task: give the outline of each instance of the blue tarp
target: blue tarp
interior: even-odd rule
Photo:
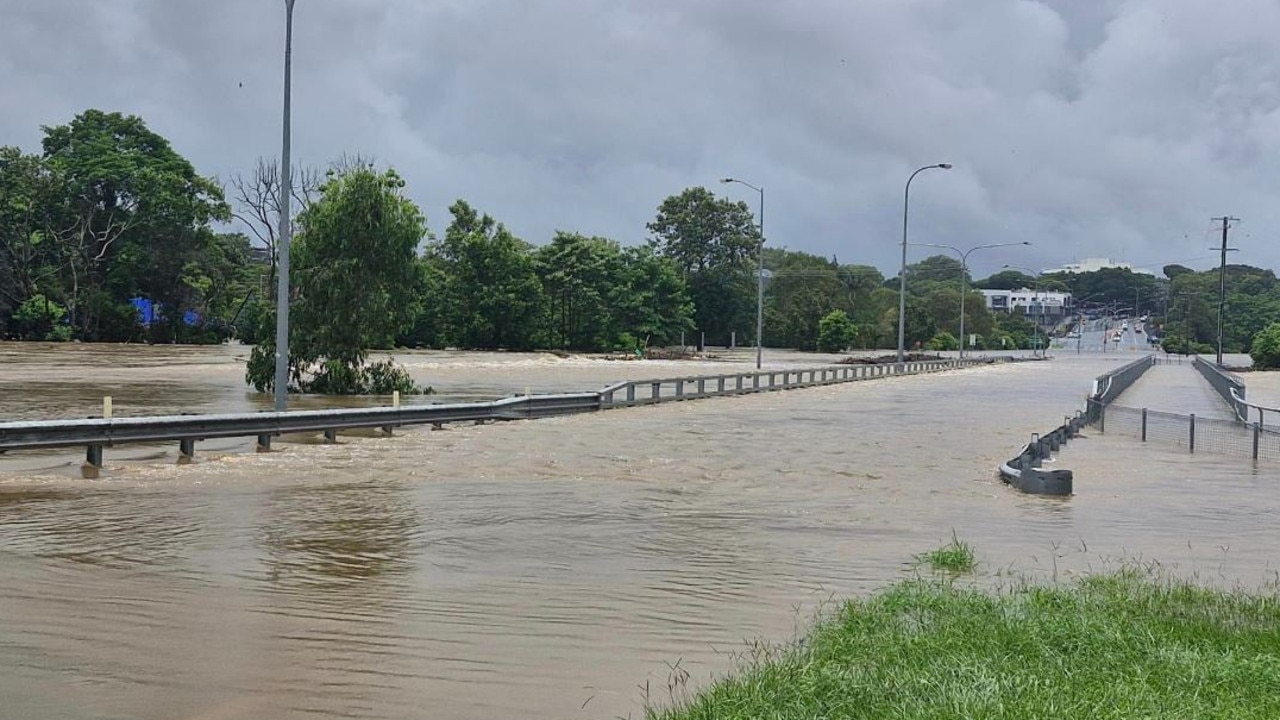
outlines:
[[[136,312],[137,322],[144,327],[150,327],[152,323],[160,319],[162,315],[163,307],[147,298],[135,297],[130,300]],[[193,310],[188,310],[183,313],[183,323],[188,326],[196,326],[202,321],[199,314]]]

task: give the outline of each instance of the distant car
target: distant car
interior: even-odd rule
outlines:
[[[1140,327],[1138,327],[1134,329],[1135,334],[1143,334],[1144,330]]]

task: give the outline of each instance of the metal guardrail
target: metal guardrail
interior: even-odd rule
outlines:
[[[1216,365],[1205,360],[1198,355],[1193,358],[1193,366],[1209,383],[1221,398],[1230,406],[1240,422],[1248,423],[1248,404],[1244,402],[1246,386],[1243,381]]]
[[[1157,363],[1157,358],[1153,353],[1127,364],[1115,370],[1097,377],[1094,382],[1092,392],[1087,401],[1086,420],[1088,424],[1097,424],[1104,427],[1106,406],[1113,402],[1148,370]]]
[[[1083,413],[1079,413],[1075,416],[1065,418],[1064,424],[1043,435],[1033,435],[1032,440],[1020,450],[1018,455],[1000,465],[998,471],[1003,481],[1027,494],[1068,495],[1073,494],[1073,472],[1067,469],[1042,469],[1043,462],[1051,458],[1053,452],[1077,436],[1087,421]]]
[[[846,365],[812,369],[767,371],[706,376],[688,376],[621,382],[600,391],[602,409],[606,409],[729,395],[736,395],[811,387],[903,375],[913,375],[1013,360],[1001,357],[996,358],[907,362],[901,367],[891,364]]]
[[[1100,376],[1095,381],[1093,397],[1104,405],[1112,402],[1155,364],[1155,355],[1148,355]]]
[[[81,446],[86,448],[85,476],[94,477],[102,465],[103,448],[126,443],[179,442],[180,461],[189,461],[194,455],[196,442],[211,438],[256,437],[259,451],[269,451],[272,437],[290,433],[321,432],[332,442],[338,431],[361,428],[380,428],[388,432],[398,426],[544,418],[621,407],[731,395],[792,389],[903,375],[912,375],[1013,360],[1009,357],[959,360],[924,361],[892,365],[854,365],[796,370],[783,370],[622,382],[598,392],[517,396],[496,401],[396,407],[253,413],[78,419],[0,423],[0,452]]]
[[[1257,411],[1257,425],[1272,432],[1280,431],[1280,408],[1272,408],[1248,402],[1232,388],[1232,399],[1235,405],[1243,411],[1245,424],[1250,422],[1249,418],[1252,414],[1250,410]],[[1267,422],[1266,413],[1276,414],[1276,421]]]

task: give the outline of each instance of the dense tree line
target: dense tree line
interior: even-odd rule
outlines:
[[[406,386],[393,367],[367,363],[367,350],[399,347],[494,349],[639,350],[678,342],[754,345],[758,262],[764,253],[764,345],[826,351],[897,346],[899,280],[876,269],[766,244],[746,203],[719,198],[704,187],[691,187],[660,202],[645,244],[625,247],[615,240],[563,231],[538,246],[518,237],[495,218],[458,199],[442,237],[433,237],[421,212],[405,194],[401,176],[357,158],[340,158],[327,173],[298,167],[293,193],[297,234],[292,283],[291,385],[307,391],[358,392]],[[0,337],[39,340],[219,342],[232,336],[257,345],[249,378],[261,389],[270,388],[274,335],[274,277],[281,190],[278,165],[268,160],[230,181],[230,202],[220,183],[199,173],[138,117],[88,110],[62,126],[46,127],[40,153],[0,147]],[[1038,277],[1007,269],[979,281],[964,275],[957,259],[938,254],[907,267],[906,341],[913,350],[957,348],[962,287],[966,330],[980,348],[1029,348],[1038,329],[1021,313],[989,313],[978,288],[1069,290],[1085,305],[1156,314],[1154,326],[1173,346],[1202,347],[1215,339],[1217,274],[1170,265],[1160,279],[1121,269]],[[1225,349],[1248,352],[1257,333],[1280,316],[1280,286],[1272,272],[1241,265],[1228,267]]]
[[[1164,333],[1164,347],[1171,352],[1212,352],[1216,350],[1220,291],[1220,278],[1218,269],[1198,272],[1180,265],[1168,265],[1163,269],[1167,279],[1158,298],[1159,323]],[[1257,335],[1273,323],[1280,322],[1280,284],[1273,271],[1244,265],[1227,265],[1225,271],[1225,303],[1222,314],[1223,350],[1228,353],[1250,353]]]

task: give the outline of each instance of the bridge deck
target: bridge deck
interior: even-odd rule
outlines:
[[[1183,414],[1194,414],[1198,417],[1231,420],[1234,416],[1231,409],[1191,364],[1178,365],[1157,365],[1151,368],[1116,400],[1117,405]]]

